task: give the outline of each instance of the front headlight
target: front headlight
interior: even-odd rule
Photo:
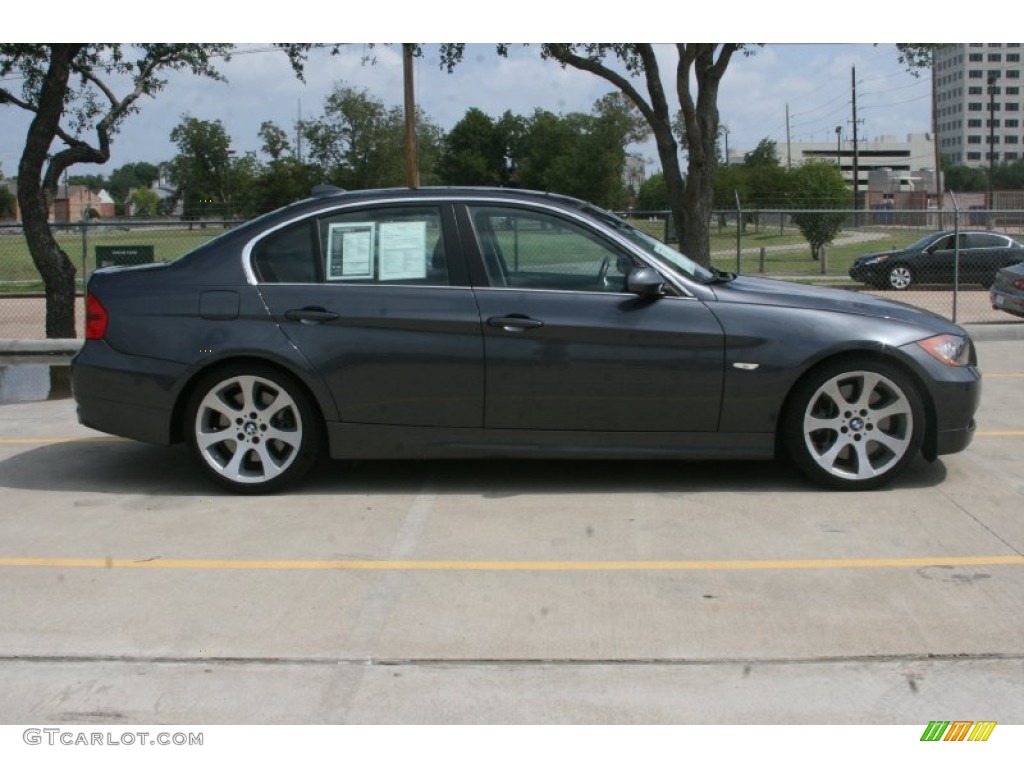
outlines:
[[[891,259],[891,255],[880,255],[869,259],[863,264],[867,265],[871,265],[886,262]]]
[[[971,344],[967,337],[950,334],[943,334],[916,342],[919,347],[944,364],[952,366],[966,366],[971,364]]]

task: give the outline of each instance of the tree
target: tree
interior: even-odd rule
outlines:
[[[743,165],[747,167],[779,166],[780,162],[776,142],[766,137],[760,141],[755,149],[745,155]]]
[[[160,172],[157,166],[146,162],[138,162],[125,164],[111,173],[107,189],[116,202],[126,201],[131,189],[148,188],[160,178]]]
[[[982,192],[988,189],[988,178],[986,170],[959,165],[946,168],[943,172],[945,185],[945,189],[955,192]]]
[[[355,189],[404,185],[406,177],[404,164],[405,120],[402,108],[389,108],[365,90],[358,90],[339,83],[325,101],[323,116],[302,123],[301,130],[308,143],[310,159],[330,181],[344,188]],[[436,183],[435,165],[441,149],[442,130],[426,116],[417,110],[416,129],[421,180],[425,184]]]
[[[664,175],[660,173],[654,173],[643,181],[637,194],[637,210],[642,211],[662,211],[668,208],[668,195]]]
[[[157,215],[160,198],[155,192],[147,188],[141,188],[135,190],[132,194],[130,200],[132,207],[134,216],[141,218],[151,218]]]
[[[14,218],[16,210],[16,196],[4,185],[0,185],[0,219]]]
[[[48,218],[60,178],[75,164],[103,164],[109,160],[111,140],[124,120],[137,109],[140,99],[157,94],[165,85],[164,72],[184,69],[198,75],[222,80],[210,59],[228,53],[231,47],[220,44],[142,44],[130,47],[114,43],[4,44],[0,45],[0,104],[23,109],[32,115],[18,167],[18,197],[28,249],[44,283],[46,299],[45,331],[48,338],[73,338],[75,334],[74,302],[76,270],[52,233]],[[7,87],[6,83],[19,80],[23,84],[19,95]],[[125,95],[118,95],[115,83],[127,83]],[[66,146],[57,150],[52,145],[59,139]],[[92,144],[86,137],[90,131],[94,134]]]
[[[68,184],[84,186],[94,193],[97,193],[106,188],[108,184],[106,177],[101,174],[88,174],[84,175],[68,176]]]
[[[251,205],[253,215],[267,212],[308,196],[312,188],[324,178],[320,169],[314,165],[301,162],[294,156],[287,132],[272,122],[266,121],[261,124],[258,134],[263,152],[270,158],[268,163],[256,167],[249,191],[247,204]]]
[[[438,163],[437,172],[442,183],[457,185],[501,186],[509,181],[506,166],[506,148],[498,124],[478,108],[471,108],[452,128],[445,137]]]
[[[849,195],[841,172],[834,163],[825,161],[810,161],[789,171],[789,208],[804,210],[791,214],[792,219],[810,245],[813,259],[819,260],[822,247],[832,242],[841,229],[846,219],[846,213],[841,211],[848,205]]]
[[[699,263],[710,265],[710,225],[716,168],[716,143],[719,133],[718,88],[732,57],[743,44],[677,43],[674,83],[678,108],[673,109],[663,84],[660,66],[652,44],[580,44],[546,43],[541,45],[541,56],[600,77],[613,85],[636,106],[653,133],[668,192],[670,207],[680,235],[682,250]],[[673,115],[680,113],[687,156],[685,183],[679,158],[679,144],[673,132]],[[449,44],[442,49],[442,63],[450,69],[462,56],[462,44]],[[507,46],[501,45],[498,53],[507,54]],[[638,88],[637,79],[644,84]]]
[[[168,165],[171,180],[179,186],[179,194],[184,198],[184,217],[191,219],[217,214],[227,214],[230,189],[230,175],[232,155],[231,140],[220,120],[211,121],[198,119],[189,115],[183,115],[181,122],[171,131],[170,138],[178,147],[179,152]]]
[[[287,133],[281,128],[271,121],[264,121],[261,125],[258,134],[261,141],[261,150],[270,157],[271,161],[276,161],[291,153],[291,145]]]

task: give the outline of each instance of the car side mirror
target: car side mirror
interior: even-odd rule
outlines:
[[[665,291],[665,283],[659,272],[651,267],[641,267],[630,270],[626,277],[626,291],[645,297],[654,297],[664,295]]]

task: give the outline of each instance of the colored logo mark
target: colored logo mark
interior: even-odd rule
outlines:
[[[994,721],[930,721],[921,737],[920,741],[987,741],[998,722]]]

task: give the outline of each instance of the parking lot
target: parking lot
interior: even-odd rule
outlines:
[[[925,724],[937,718],[1024,722],[1024,341],[990,335],[978,345],[985,382],[978,434],[968,451],[929,464],[921,460],[885,491],[841,494],[818,490],[784,463],[726,462],[324,462],[295,493],[251,498],[224,495],[201,478],[183,451],[106,438],[77,425],[70,399],[0,405],[0,569],[6,608],[0,631],[0,723],[806,723]]]

